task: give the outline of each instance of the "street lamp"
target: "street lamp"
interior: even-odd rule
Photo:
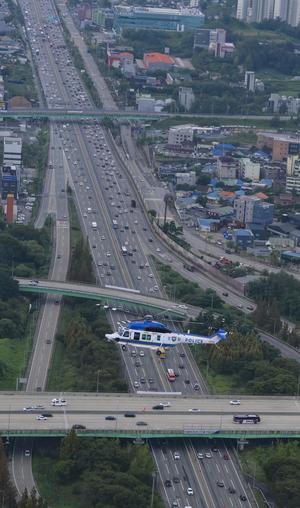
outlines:
[[[98,370],[97,375],[97,392],[98,394],[99,380],[99,376],[100,370]]]
[[[152,475],[153,482],[152,484],[152,488],[151,503],[151,507],[153,507],[154,493],[154,488],[156,476],[156,472],[153,472]]]
[[[274,320],[274,330],[273,335],[275,335],[276,331],[276,318],[271,318],[271,320]]]
[[[300,377],[300,370],[299,372],[298,378],[297,393],[297,398],[299,395],[299,391]]]
[[[256,468],[256,462],[254,462],[247,460],[247,464],[248,463],[254,464],[254,470],[253,483],[253,487],[255,486],[255,482]]]
[[[203,362],[207,362],[207,366],[206,377],[206,385],[208,381],[208,372],[209,364],[209,360],[204,359],[200,360]]]

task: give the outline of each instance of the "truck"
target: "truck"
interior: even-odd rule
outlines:
[[[131,206],[132,208],[136,208],[136,201],[135,200],[131,200]]]
[[[38,57],[39,53],[39,49],[36,49],[36,54]]]
[[[97,230],[97,222],[92,222],[92,230],[95,231]]]
[[[67,129],[66,125],[63,125],[62,127],[64,131]]]
[[[183,265],[183,267],[189,271],[194,272],[195,270],[195,266],[189,263],[185,262]]]
[[[51,402],[51,406],[66,406],[67,404],[67,403],[66,399],[62,398],[53,398]]]

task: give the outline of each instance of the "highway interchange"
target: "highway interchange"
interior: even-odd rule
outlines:
[[[165,246],[152,235],[148,220],[139,204],[137,188],[158,212],[163,217],[163,191],[144,162],[136,153],[129,122],[123,121],[121,128],[123,146],[128,154],[127,160],[116,147],[99,122],[88,119],[76,121],[51,121],[49,167],[46,173],[44,191],[35,227],[41,227],[46,216],[51,215],[55,223],[55,250],[49,276],[51,280],[63,282],[66,277],[69,258],[69,234],[71,224],[66,196],[67,184],[71,187],[84,236],[89,238],[97,286],[108,285],[135,289],[150,296],[165,297],[164,289],[157,276],[151,255],[172,266],[176,270],[188,277],[182,266],[182,261],[167,250]],[[205,453],[211,449],[211,442],[205,439],[194,440],[169,438],[164,445],[158,438],[150,441],[163,487],[162,494],[169,506],[176,499],[180,508],[188,505],[193,507],[250,506],[249,493],[242,484],[233,454],[222,441],[218,446],[221,451],[212,453],[212,458],[195,462],[195,454],[201,450]],[[92,109],[93,105],[82,84],[63,39],[58,21],[48,18],[57,16],[53,4],[46,0],[36,1],[21,0],[21,7],[25,18],[26,32],[35,59],[48,108]],[[143,356],[132,348],[120,352],[131,391],[179,392],[195,399],[195,382],[200,386],[199,394],[207,394],[207,389],[189,351],[182,345],[173,349],[161,362],[154,352],[145,350]],[[63,297],[49,294],[43,298],[26,387],[28,394],[40,387],[42,392],[46,389],[48,371],[54,348],[54,338]],[[12,473],[19,492],[32,487],[31,457],[23,457],[27,446],[32,451],[32,441],[20,438],[15,440]],[[85,55],[86,66],[97,83],[105,107],[114,107],[103,79],[99,74],[89,55]],[[123,307],[115,311],[107,310],[108,318],[115,327],[133,317],[139,310],[132,307],[126,315]],[[69,404],[66,411],[59,416],[61,428],[67,428],[78,420],[77,415],[69,415]],[[65,21],[84,52],[84,44],[64,5]],[[192,276],[203,287],[213,287],[222,292],[219,285],[197,273]],[[174,384],[167,381],[165,371],[169,366],[180,373]],[[16,418],[20,425],[24,426],[24,418],[33,418],[32,413],[15,415],[10,413],[10,427]],[[147,415],[149,426],[160,425],[165,418],[159,411],[159,416]],[[242,299],[229,290],[229,303],[237,304]],[[57,419],[53,418],[35,425],[57,425]],[[195,494],[187,498],[186,491],[190,481]],[[187,415],[176,416],[179,425],[184,425]],[[181,462],[173,460],[176,449],[181,452]],[[225,488],[218,488],[216,482],[224,478]],[[127,178],[128,170],[134,177],[134,187]],[[129,255],[122,257],[121,246],[126,246]],[[231,485],[236,488],[236,494],[230,494],[227,488]],[[246,493],[247,502],[241,501],[237,495]],[[167,488],[164,482],[169,477],[172,482],[171,488]],[[211,425],[211,416],[207,416],[204,425]],[[123,424],[132,425],[131,419],[123,419]],[[117,220],[118,229],[112,227],[112,220]],[[173,482],[173,476],[179,476],[179,483]],[[135,209],[131,204],[131,199],[138,203]],[[224,453],[229,455],[228,462],[223,459]],[[97,222],[97,228],[93,231],[92,222]],[[96,423],[94,415],[91,426]],[[171,427],[168,419],[165,426]],[[136,365],[137,358],[142,365]],[[198,416],[189,413],[188,417]]]

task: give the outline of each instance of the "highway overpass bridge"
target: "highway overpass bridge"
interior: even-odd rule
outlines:
[[[152,296],[143,295],[136,291],[125,288],[121,288],[110,286],[105,287],[88,285],[83,284],[49,280],[40,280],[36,286],[29,285],[30,279],[18,279],[20,291],[25,292],[38,293],[47,293],[55,295],[64,295],[83,298],[93,299],[98,301],[107,302],[114,304],[120,304],[124,305],[126,310],[129,307],[139,307],[155,313],[167,312],[173,316],[185,319],[187,314],[195,317],[201,310],[197,308],[180,309],[180,302],[172,301]]]
[[[142,113],[134,110],[130,111],[113,109],[105,110],[96,109],[88,110],[52,109],[33,108],[29,109],[18,109],[0,110],[0,117],[5,118],[5,117],[14,118],[50,118],[68,120],[72,119],[85,118],[103,119],[108,117],[112,119],[144,120],[150,121],[161,120],[168,117],[169,115],[165,113]]]
[[[0,432],[5,436],[45,436],[54,437],[67,435],[73,425],[78,424],[85,425],[87,429],[78,431],[79,435],[84,436],[136,438],[159,437],[192,437],[248,439],[267,438],[300,438],[300,398],[290,397],[281,398],[259,397],[244,397],[240,406],[231,406],[228,396],[195,396],[188,398],[182,395],[167,393],[160,394],[152,392],[133,394],[116,394],[72,393],[64,394],[68,405],[60,407],[51,406],[52,398],[61,396],[56,393],[0,392]],[[238,425],[233,423],[233,414],[255,414],[260,414],[261,420],[259,424],[246,424]],[[159,411],[152,408],[162,401],[169,401],[171,406]],[[50,411],[53,416],[45,420],[36,420],[41,411]],[[32,407],[42,404],[46,409],[36,409],[32,411],[22,411],[26,407]],[[126,410],[132,412],[136,417],[125,417]],[[106,416],[113,416],[116,420],[106,420]],[[136,425],[142,421],[148,425]],[[200,409],[191,413],[190,409]]]

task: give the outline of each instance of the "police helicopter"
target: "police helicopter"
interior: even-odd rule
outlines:
[[[137,347],[150,348],[156,350],[156,354],[160,356],[165,354],[165,347],[173,347],[180,343],[193,344],[216,344],[222,339],[226,339],[227,332],[221,329],[220,328],[217,332],[210,336],[204,336],[181,332],[173,331],[161,323],[154,321],[152,316],[146,315],[144,322],[134,321],[130,322],[126,327],[120,326],[117,332],[105,335],[108,341],[114,341],[122,346],[124,350],[129,343]]]

